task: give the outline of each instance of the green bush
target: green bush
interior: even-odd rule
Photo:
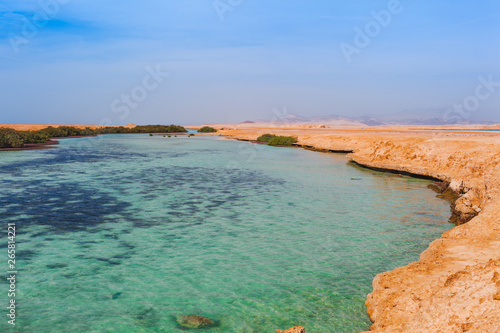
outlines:
[[[268,142],[272,139],[276,137],[276,135],[271,134],[267,133],[265,134],[264,134],[258,137],[257,140],[259,142]]]
[[[106,127],[100,128],[93,130],[89,130],[92,132],[84,135],[103,134],[112,134],[143,133],[175,133],[188,132],[184,127],[175,125],[167,125],[169,126],[161,125],[141,125],[133,128],[126,128],[122,126],[118,127]]]
[[[49,137],[47,133],[44,133],[40,131],[18,131],[18,133],[21,137],[24,143],[44,143],[49,140]]]
[[[7,128],[0,128],[0,148],[22,148],[24,145],[23,137],[16,130]]]
[[[201,128],[196,132],[205,133],[213,133],[218,131],[215,128],[207,126],[205,126]]]
[[[298,141],[297,138],[288,136],[275,136],[270,140],[268,141],[268,145],[271,146],[291,146]]]
[[[162,125],[147,125],[143,126],[137,126],[133,128],[129,129],[129,133],[149,133],[147,132],[154,133],[176,133],[187,132],[187,131],[184,127],[175,125],[170,125],[166,126]]]

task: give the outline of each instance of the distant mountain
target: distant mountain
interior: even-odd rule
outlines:
[[[260,120],[256,122],[269,122],[277,124],[308,124],[306,123],[316,124],[336,126],[366,126],[366,124],[357,120],[356,119],[337,115],[316,117],[305,117],[289,113],[287,113],[275,117],[269,121],[270,120],[264,121]]]
[[[457,115],[448,113],[442,109],[415,109],[413,110],[404,110],[396,113],[384,115],[369,115],[354,117],[349,117],[337,115],[333,115],[314,117],[306,117],[285,112],[276,116],[270,120],[256,120],[255,123],[260,123],[289,124],[314,124],[334,126],[370,126],[393,125],[435,125],[439,126],[450,125],[489,124],[493,124],[496,122],[482,121],[460,117]]]
[[[382,121],[388,124],[417,125],[458,125],[481,124],[492,124],[496,122],[479,120],[472,117],[464,117],[457,113],[451,112],[451,110],[436,108],[428,108],[426,109],[411,109],[403,110],[399,112],[391,114],[379,116],[378,118]]]
[[[357,117],[349,117],[337,115],[333,115],[314,117],[305,117],[295,114],[287,113],[277,116],[270,120],[264,120],[260,119],[255,121],[257,123],[271,123],[280,125],[301,124],[314,124],[332,126],[375,126],[388,124],[374,117],[369,116]]]

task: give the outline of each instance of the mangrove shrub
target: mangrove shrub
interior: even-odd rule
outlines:
[[[205,133],[211,133],[216,132],[218,131],[214,128],[209,126],[205,126],[201,128],[196,132]]]

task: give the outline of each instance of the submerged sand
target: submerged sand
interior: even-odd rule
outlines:
[[[500,132],[477,131],[481,127],[473,127],[463,131],[427,131],[422,127],[374,127],[366,129],[356,128],[325,128],[302,126],[237,126],[219,125],[215,128],[226,128],[218,133],[234,139],[254,140],[261,134],[268,133],[298,137],[300,145],[316,149],[332,151],[352,151],[347,157],[364,166],[401,171],[432,177],[451,183],[451,187],[461,196],[454,204],[456,211],[477,215],[467,223],[455,227],[433,242],[421,255],[419,261],[376,276],[373,282],[373,291],[366,299],[367,311],[373,323],[370,330],[376,332],[500,332]]]

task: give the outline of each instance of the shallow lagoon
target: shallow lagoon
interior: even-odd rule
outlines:
[[[179,315],[196,314],[215,319],[219,326],[197,332],[270,332],[301,324],[309,332],[359,332],[370,325],[364,305],[366,294],[371,292],[371,281],[376,274],[415,261],[430,242],[452,227],[447,221],[450,213],[449,204],[426,188],[428,181],[365,170],[348,164],[344,155],[326,154],[291,148],[277,148],[210,137],[171,137],[140,135],[108,135],[99,137],[62,140],[57,149],[0,153],[0,212],[4,223],[17,222],[18,309],[17,332],[181,332],[174,318]],[[0,331],[12,330],[3,319]],[[5,250],[6,237],[1,244]]]

